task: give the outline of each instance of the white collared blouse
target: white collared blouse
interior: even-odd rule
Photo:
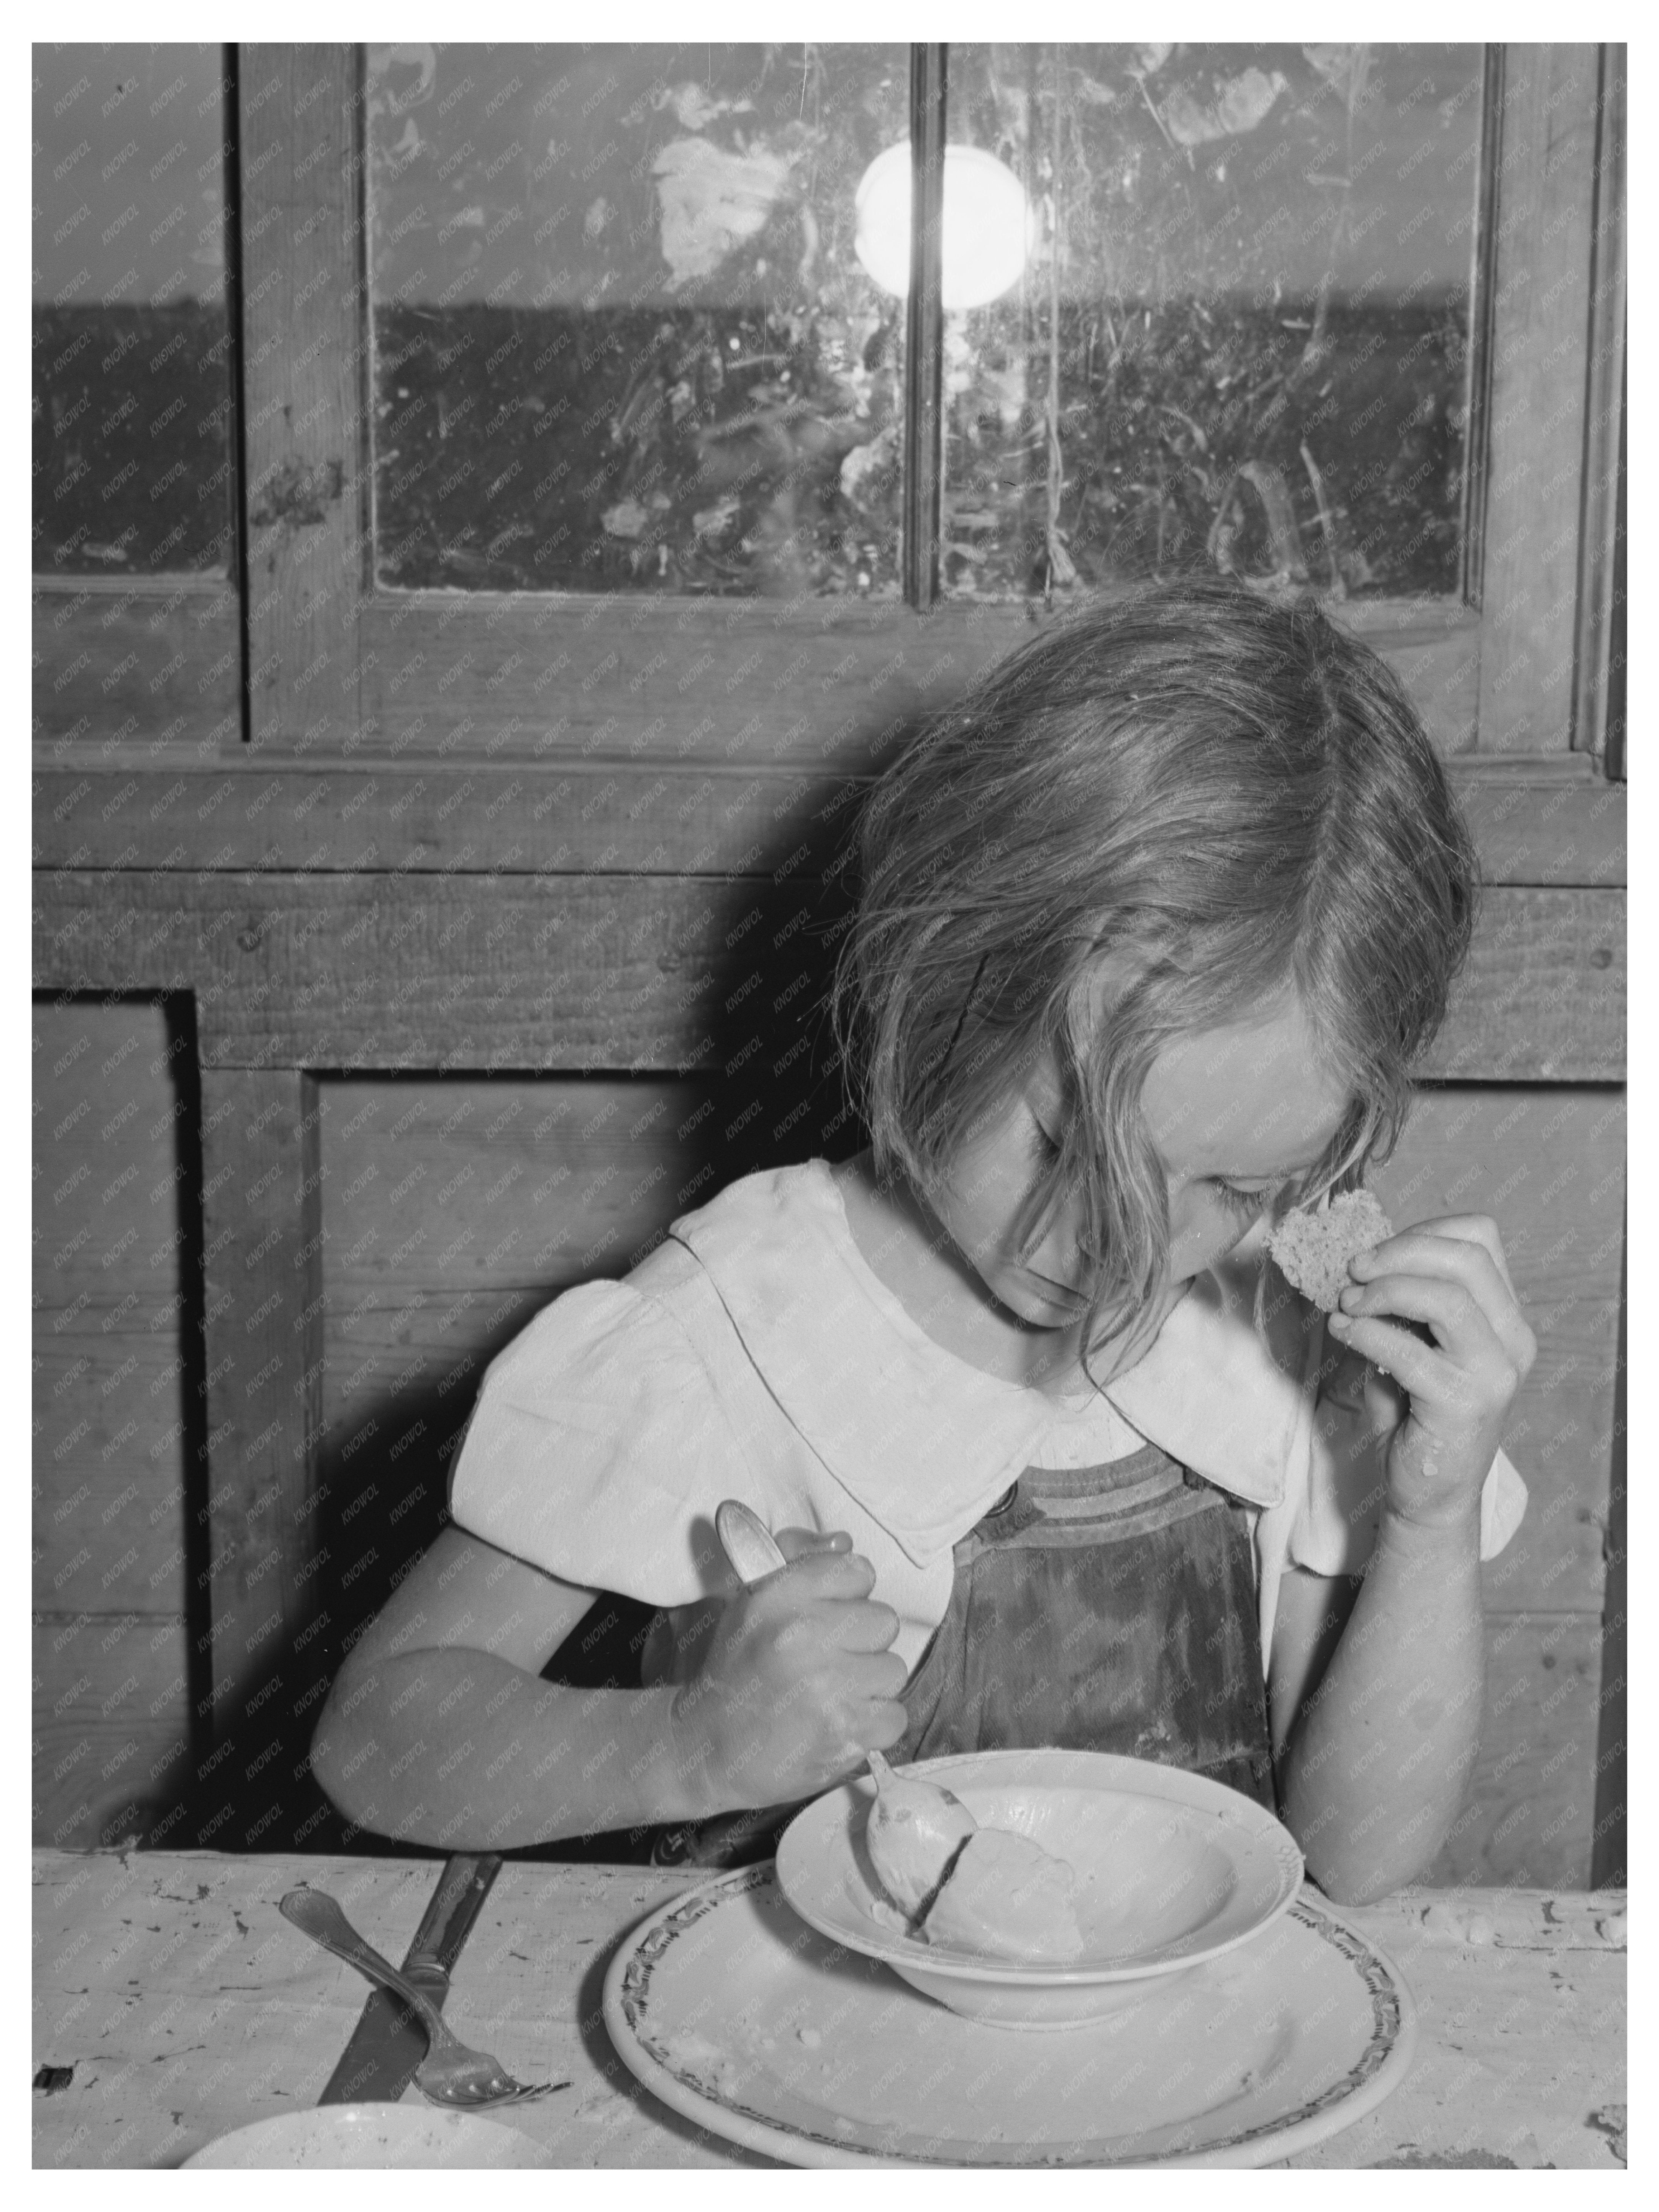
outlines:
[[[623,1279],[578,1285],[554,1300],[491,1364],[453,1471],[450,1504],[457,1524],[568,1582],[669,1607],[732,1586],[713,1528],[720,1500],[740,1497],[774,1528],[845,1529],[876,1570],[875,1592],[900,1615],[894,1650],[913,1668],[951,1597],[953,1546],[1028,1465],[1092,1465],[1127,1455],[1148,1440],[1251,1507],[1264,1667],[1270,1650],[1280,1577],[1287,1562],[1325,1576],[1356,1572],[1369,1554],[1382,1508],[1387,1431],[1371,1431],[1363,1409],[1321,1395],[1323,1320],[1267,1261],[1262,1224],[1173,1310],[1148,1353],[1103,1393],[1063,1401],[986,1374],[933,1342],[863,1259],[828,1162],[817,1158],[744,1176],[672,1224],[668,1237]],[[1526,1486],[1500,1451],[1482,1489],[1481,1555],[1501,1552],[1525,1512]]]

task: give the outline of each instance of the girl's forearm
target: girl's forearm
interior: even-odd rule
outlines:
[[[501,1850],[604,1831],[698,1817],[714,1810],[705,1776],[684,1760],[672,1722],[672,1688],[586,1691],[550,1683],[476,1648],[447,1647],[398,1654],[343,1673],[319,1719],[313,1745],[313,1771],[331,1800],[356,1825],[389,1837],[457,1850]]]
[[[1386,1893],[1415,1877],[1437,1850],[1463,1799],[1478,1748],[1485,1677],[1477,1519],[1440,1528],[1404,1522],[1388,1511],[1348,1622],[1319,1688],[1307,1702],[1286,1747],[1280,1783],[1287,1823],[1303,1847],[1310,1875],[1335,1902],[1360,1903]]]

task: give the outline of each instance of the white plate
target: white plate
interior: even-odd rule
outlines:
[[[798,2166],[1264,2166],[1325,2139],[1372,2111],[1406,2074],[1413,2039],[1413,2008],[1397,1971],[1365,1940],[1306,1895],[1255,1940],[1150,1993],[1138,2007],[1104,2023],[1030,2037],[958,2016],[907,1986],[878,1961],[826,1941],[790,1911],[769,1863],[723,1874],[658,1908],[622,1944],[607,1972],[603,2006],[611,2039],[629,2068],[662,2101],[723,2138]]]
[[[1079,1880],[1079,1918],[1089,1947],[1083,1959],[1060,1966],[1005,1961],[912,1937],[896,1920],[868,1857],[864,1832],[876,1785],[867,1775],[826,1793],[797,1814],[779,1842],[776,1876],[793,1909],[820,1934],[880,1960],[952,2008],[1030,2029],[1100,2019],[1124,2005],[1141,2003],[1152,1978],[1186,1971],[1253,1938],[1289,1907],[1303,1881],[1304,1859],[1290,1832],[1255,1801],[1215,1782],[1154,1762],[1054,1747],[945,1756],[903,1771],[950,1788],[981,1824],[1024,1834],[1070,1863]]]
[[[551,2162],[544,2148],[517,2129],[481,2115],[385,2102],[362,2102],[307,2108],[277,2115],[215,2139],[184,2162],[186,2167],[374,2169],[447,2167],[466,2169],[547,2167]]]

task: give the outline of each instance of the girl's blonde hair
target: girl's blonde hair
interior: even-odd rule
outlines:
[[[1436,1035],[1470,939],[1477,897],[1477,855],[1443,769],[1401,685],[1376,654],[1308,604],[1275,604],[1229,582],[1200,580],[1083,608],[1005,658],[922,731],[870,793],[857,828],[861,886],[832,983],[830,1014],[883,1182],[900,1175],[925,1199],[941,1191],[963,1147],[1005,1113],[1039,1052],[1055,1053],[1068,1107],[1061,1149],[1022,1212],[1022,1250],[1040,1243],[1067,1192],[1081,1193],[1079,1256],[1094,1278],[1085,1345],[1132,1331],[1163,1284],[1170,1242],[1165,1176],[1139,1112],[1146,1073],[1170,1040],[1229,1024],[1292,987],[1328,1068],[1352,1100],[1335,1139],[1294,1195],[1348,1188],[1394,1149],[1410,1109],[1410,1066]],[[1103,954],[1119,981],[1096,1022]]]

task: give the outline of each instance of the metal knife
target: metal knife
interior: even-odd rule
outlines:
[[[378,1989],[370,1992],[357,2025],[318,2101],[321,2105],[362,2101],[395,2101],[402,2096],[428,2049],[426,2034],[414,2014],[398,1999]],[[401,1968],[441,2010],[448,1990],[450,1974],[499,1870],[500,1856],[459,1855],[448,1858]]]

